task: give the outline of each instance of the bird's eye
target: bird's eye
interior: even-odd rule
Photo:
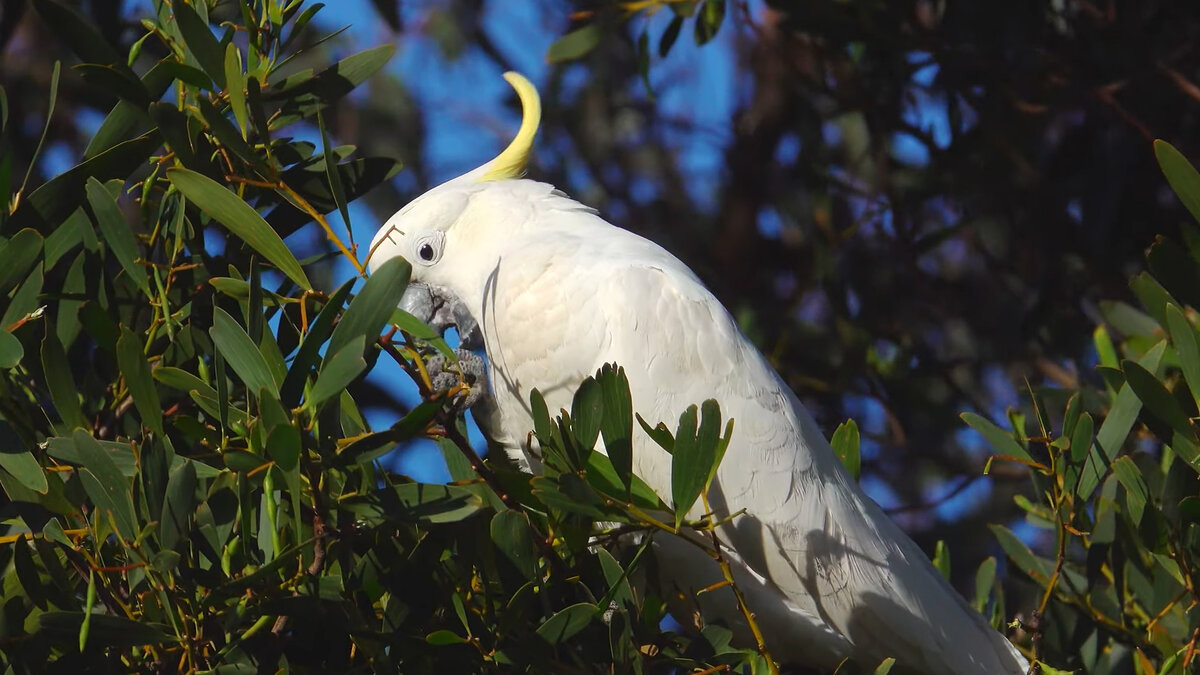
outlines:
[[[433,231],[420,234],[414,243],[415,244],[414,257],[416,262],[425,265],[432,265],[438,262],[442,256],[445,239],[444,233],[437,231]]]

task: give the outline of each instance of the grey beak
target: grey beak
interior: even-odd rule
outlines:
[[[444,334],[447,328],[454,325],[459,332],[461,348],[471,350],[483,348],[483,340],[479,326],[463,302],[444,288],[429,285],[419,282],[411,282],[402,297],[398,307],[424,322],[440,334]]]

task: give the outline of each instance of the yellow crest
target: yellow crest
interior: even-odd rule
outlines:
[[[515,89],[522,106],[522,121],[517,134],[511,142],[495,159],[488,163],[486,172],[477,180],[481,182],[517,178],[524,174],[539,125],[541,112],[540,99],[536,89],[530,81],[518,73],[510,71],[504,74],[505,80]]]

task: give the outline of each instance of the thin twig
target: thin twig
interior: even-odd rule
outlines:
[[[740,611],[746,620],[755,639],[757,651],[767,662],[768,667],[772,675],[779,675],[779,667],[768,651],[763,635],[754,614],[749,607],[741,590],[734,580],[731,567],[721,550],[715,527],[710,525],[707,531],[711,539],[713,549],[711,554],[721,568],[723,576],[734,594]],[[713,513],[708,501],[707,489],[700,494],[702,499],[706,512]]]

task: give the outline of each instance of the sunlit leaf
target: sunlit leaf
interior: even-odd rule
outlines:
[[[257,212],[227,189],[203,175],[187,169],[175,168],[168,170],[168,175],[175,186],[204,212],[224,225],[304,290],[310,290],[312,286],[296,259],[280,238]]]

